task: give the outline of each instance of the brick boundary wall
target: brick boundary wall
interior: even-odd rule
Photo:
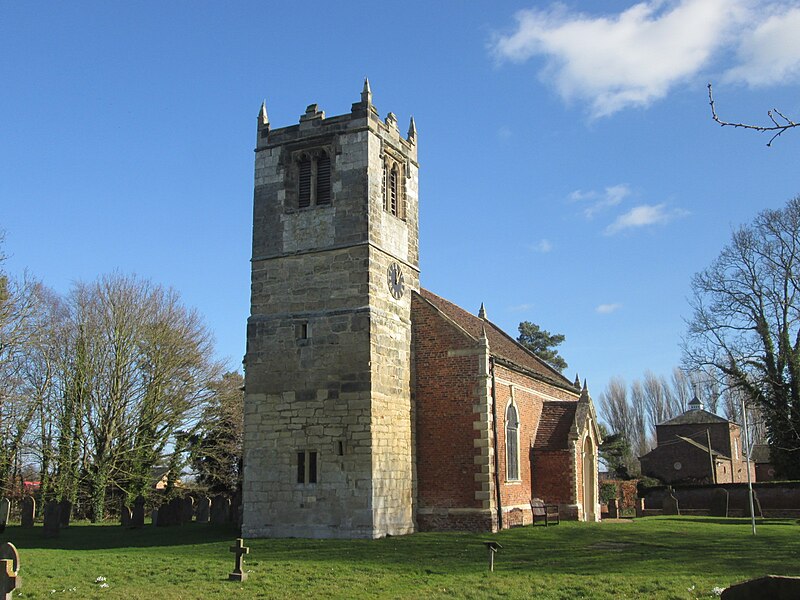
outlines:
[[[671,486],[678,500],[681,513],[702,515],[709,514],[714,490],[720,488],[726,489],[729,494],[729,516],[749,516],[748,484],[739,484],[703,485],[677,485]],[[800,516],[800,481],[788,481],[786,482],[768,482],[754,483],[753,488],[761,506],[764,518],[795,518]],[[666,485],[647,489],[643,497],[645,501],[645,516],[660,514],[663,501],[669,491]]]

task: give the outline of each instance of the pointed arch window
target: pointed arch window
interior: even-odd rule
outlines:
[[[382,184],[382,190],[384,210],[397,217],[405,220],[405,179],[402,166],[394,160],[386,160],[383,165]]]
[[[505,434],[506,456],[506,480],[511,481],[520,479],[519,459],[519,420],[517,410],[513,403],[507,407],[505,418]]]

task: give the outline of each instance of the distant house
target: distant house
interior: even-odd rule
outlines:
[[[775,468],[771,461],[771,456],[768,444],[754,444],[752,452],[752,460],[755,465],[756,480],[760,482],[767,481],[771,481],[775,480]]]
[[[738,483],[747,481],[747,463],[742,451],[741,428],[738,424],[705,410],[699,399],[693,398],[687,411],[656,426],[657,447],[640,458],[642,474],[657,478],[666,483]],[[755,480],[755,469],[751,463],[751,474]]]
[[[151,481],[152,489],[159,491],[166,489],[170,472],[170,468],[165,466],[156,466],[151,469]],[[180,480],[175,480],[174,485],[176,487],[182,487]]]

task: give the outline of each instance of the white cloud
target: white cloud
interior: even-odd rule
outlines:
[[[618,205],[627,197],[631,194],[630,188],[625,184],[620,184],[607,187],[601,192],[576,190],[569,195],[570,201],[586,203],[590,204],[583,211],[584,216],[588,219],[592,219],[596,213],[600,212],[608,208]]]
[[[596,307],[595,310],[598,314],[609,314],[614,312],[622,308],[622,304],[618,303],[609,303],[605,304],[601,304]]]
[[[507,126],[501,126],[497,131],[497,137],[502,140],[506,140],[512,137],[513,133],[511,129]]]
[[[725,75],[726,80],[744,82],[751,86],[761,86],[796,80],[800,77],[800,8],[793,8],[782,14],[775,14],[770,16],[756,27],[744,32],[737,54],[740,64],[728,70]]]
[[[617,217],[617,219],[606,228],[604,232],[607,235],[613,235],[626,229],[637,228],[651,225],[666,224],[678,218],[688,215],[689,213],[685,210],[675,208],[671,209],[664,203],[654,205],[640,205]]]
[[[598,16],[571,11],[561,4],[554,4],[548,9],[529,9],[516,13],[516,29],[509,34],[496,36],[491,45],[492,52],[498,59],[522,63],[533,57],[541,57],[544,62],[539,74],[544,83],[554,86],[563,99],[585,101],[592,117],[606,116],[628,107],[644,107],[664,97],[675,87],[698,76],[705,69],[726,69],[717,63],[728,58],[738,45],[738,65],[728,69],[727,78],[755,85],[800,78],[800,12],[796,1],[776,0],[645,0],[615,14]]]
[[[521,304],[509,307],[508,310],[512,312],[524,312],[529,310],[533,308],[533,304],[527,303],[523,304]]]
[[[542,239],[532,247],[536,251],[542,253],[548,253],[552,251],[553,247],[552,243],[546,239]]]

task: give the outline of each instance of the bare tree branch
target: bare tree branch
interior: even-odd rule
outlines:
[[[717,114],[713,95],[712,84],[708,83],[708,93],[712,116],[713,120],[722,126],[727,126],[752,130],[762,132],[775,132],[766,145],[771,148],[772,142],[786,131],[793,128],[800,126],[800,123],[795,122],[786,116],[776,108],[766,112],[773,125],[769,126],[762,126],[738,122],[731,122],[722,120]],[[783,120],[779,122],[778,118]]]

